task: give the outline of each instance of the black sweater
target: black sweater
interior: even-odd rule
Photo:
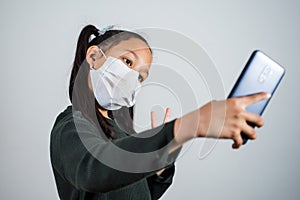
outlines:
[[[180,151],[180,149],[169,155],[166,146],[173,140],[173,132],[174,120],[158,127],[138,134],[134,133],[130,135],[120,129],[114,120],[107,119],[110,124],[114,126],[113,131],[117,138],[111,141],[107,140],[91,122],[84,117],[80,111],[73,110],[72,106],[68,106],[64,111],[58,115],[51,132],[50,147],[50,154],[52,167],[60,199],[67,200],[100,200],[105,199],[110,200],[119,199],[124,200],[147,200],[160,198],[171,184],[175,170],[174,162]],[[166,168],[160,176],[156,176],[156,171],[162,168]],[[130,154],[122,154],[121,149]],[[131,158],[131,154],[139,156]],[[155,152],[148,155],[147,152]],[[140,170],[145,168],[145,172]]]

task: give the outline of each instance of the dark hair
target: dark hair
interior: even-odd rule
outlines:
[[[94,94],[90,90],[88,84],[88,78],[90,67],[86,60],[86,52],[89,47],[94,45],[101,46],[101,48],[104,52],[116,45],[122,41],[127,40],[131,38],[137,38],[145,42],[149,46],[146,40],[138,34],[133,32],[122,30],[108,30],[103,34],[99,36],[98,30],[95,26],[91,25],[86,25],[82,30],[79,36],[74,60],[70,78],[69,89],[69,97],[74,109],[81,111],[84,116],[90,120],[99,128],[103,130],[108,139],[114,139],[115,137],[112,131],[112,126],[106,121],[104,117],[98,109],[106,110],[100,106],[95,98]],[[110,118],[117,117],[121,123],[120,125],[127,130],[133,131],[133,125],[132,121],[133,117],[133,107],[129,108],[123,107],[121,109],[113,112],[108,110],[108,114]],[[89,42],[91,35],[97,36],[90,41]]]

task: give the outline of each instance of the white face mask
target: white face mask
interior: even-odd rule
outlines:
[[[120,60],[116,58],[110,56],[106,57],[101,49],[100,50],[106,59],[106,60],[102,66],[98,69],[91,69],[90,72],[91,79],[94,95],[99,104],[104,108],[110,110],[115,110],[119,109],[123,106],[130,107],[135,104],[137,94],[141,86],[140,82],[138,80],[139,73],[136,71],[129,68]]]

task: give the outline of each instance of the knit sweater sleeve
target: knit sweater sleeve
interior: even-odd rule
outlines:
[[[138,134],[134,134],[111,141],[104,138],[90,122],[83,118],[78,118],[61,123],[57,122],[52,132],[52,149],[58,152],[53,158],[55,163],[61,163],[62,167],[54,166],[64,178],[78,189],[89,192],[98,193],[107,192],[128,185],[141,179],[155,175],[156,171],[172,164],[179,152],[168,154],[168,148],[173,138],[173,132],[174,120],[153,129],[148,130]]]

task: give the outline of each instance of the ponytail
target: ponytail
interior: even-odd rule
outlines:
[[[72,95],[74,83],[74,81],[80,67],[85,59],[86,52],[89,47],[89,39],[92,34],[97,34],[98,30],[95,26],[91,25],[87,25],[87,26],[83,28],[80,34],[77,42],[77,46],[75,54],[75,57],[72,70],[71,73],[70,83],[69,92],[69,96],[71,103],[72,101]]]

